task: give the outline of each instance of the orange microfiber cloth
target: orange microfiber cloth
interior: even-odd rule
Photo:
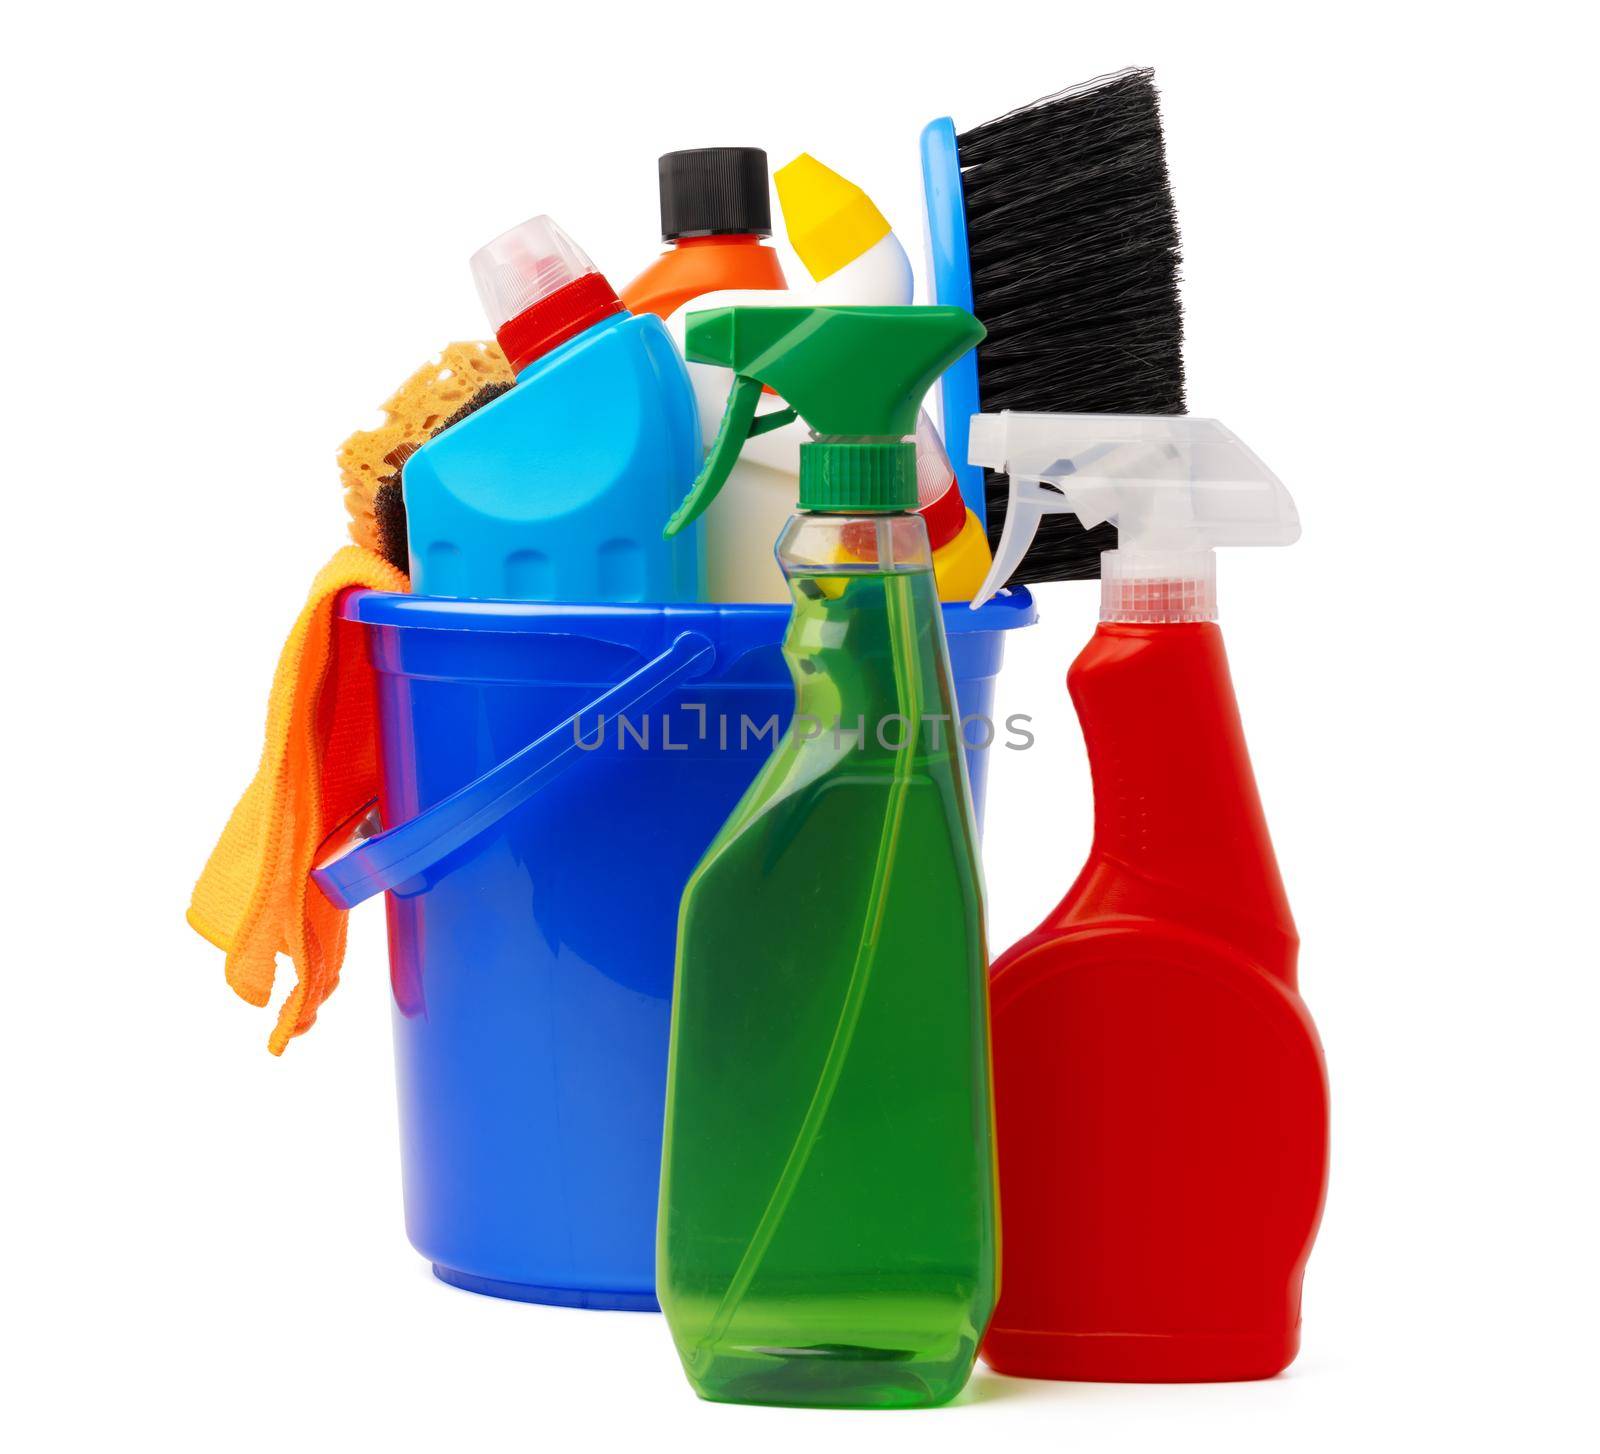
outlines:
[[[226,953],[226,980],[243,999],[261,1007],[270,1002],[278,952],[290,955],[298,976],[267,1045],[280,1055],[291,1038],[306,1031],[337,984],[345,947],[347,913],[334,907],[309,879],[319,848],[336,829],[355,818],[376,796],[378,779],[373,677],[358,626],[335,618],[338,595],[352,586],[406,592],[407,577],[371,549],[351,545],[338,551],[318,575],[280,655],[271,690],[264,747],[258,772],[233,812],[195,887],[187,917],[193,929]]]

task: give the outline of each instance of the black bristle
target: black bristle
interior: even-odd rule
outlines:
[[[402,472],[405,461],[416,452],[417,445],[406,441],[384,457],[395,473],[379,478],[373,504],[374,518],[380,553],[401,572],[409,572],[409,554],[406,511],[402,487]],[[434,438],[509,391],[513,386],[510,382],[498,381],[482,386],[459,408],[434,429],[428,438]]]
[[[431,434],[429,438],[434,438],[509,391],[514,385],[508,381],[497,381],[483,385],[459,408],[444,420]]]
[[[1129,69],[1064,91],[958,135],[975,311],[988,332],[977,350],[979,397],[983,411],[1178,414],[1185,412],[1179,279],[1179,238],[1152,71]],[[1074,516],[1047,516],[1012,582],[1097,578],[1101,551],[1115,547],[1115,530],[1105,525],[1085,533]],[[987,528],[991,544],[998,544],[1008,500],[1005,476],[986,475]]]
[[[407,518],[399,473],[380,478],[373,501],[374,521],[380,554],[397,569],[409,573],[407,533]]]

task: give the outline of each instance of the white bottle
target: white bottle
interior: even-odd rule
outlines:
[[[914,282],[909,257],[881,213],[861,189],[804,153],[773,175],[789,242],[813,278],[813,285],[781,291],[725,291],[700,296],[669,317],[666,323],[681,351],[688,313],[727,306],[902,306],[912,303]],[[799,447],[811,437],[806,425],[798,421],[749,439],[728,483],[704,515],[708,595],[714,603],[789,601],[784,575],[774,569],[772,550],[792,511],[798,491]],[[691,363],[688,367],[699,411],[704,445],[710,446],[722,421],[734,377],[730,369]],[[757,410],[759,415],[784,409],[783,401],[768,393]]]

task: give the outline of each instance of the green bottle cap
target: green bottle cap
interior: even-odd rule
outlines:
[[[740,306],[691,313],[687,323],[686,356],[690,361],[730,367],[736,376],[722,424],[698,479],[664,530],[669,538],[698,517],[725,483],[747,438],[801,417],[818,438],[801,447],[800,509],[847,513],[910,511],[917,503],[915,449],[909,442],[923,398],[940,374],[984,337],[984,328],[970,313],[954,307],[782,307]],[[764,384],[779,393],[789,408],[757,418],[755,412]]]
[[[844,513],[901,512],[915,509],[918,503],[915,444],[897,442],[807,443],[800,447],[799,508],[808,511]]]

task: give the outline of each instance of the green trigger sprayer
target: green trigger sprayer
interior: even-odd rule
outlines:
[[[802,445],[799,508],[803,511],[914,511],[917,504],[914,434],[921,401],[951,360],[962,355],[983,337],[983,327],[966,311],[951,307],[731,307],[692,314],[686,332],[687,361],[729,367],[736,375],[722,423],[702,470],[664,532],[669,538],[701,515],[724,485],[747,439],[802,418],[814,433],[812,443]],[[771,386],[791,407],[756,418],[755,411],[764,386]]]
[[[803,417],[814,437],[801,447],[799,505],[776,550],[794,602],[784,647],[796,684],[796,719],[690,879],[681,905],[659,1226],[658,1294],[688,1376],[702,1397],[743,1402],[870,1407],[939,1404],[963,1387],[996,1297],[996,1228],[985,984],[987,958],[976,838],[944,631],[917,494],[913,433],[922,397],[941,372],[982,337],[982,326],[959,308],[731,308],[692,315],[686,335],[689,360],[732,367],[737,380],[708,462],[666,531],[683,529],[716,497],[746,439],[773,418]],[[762,386],[774,388],[794,411],[755,419]]]

